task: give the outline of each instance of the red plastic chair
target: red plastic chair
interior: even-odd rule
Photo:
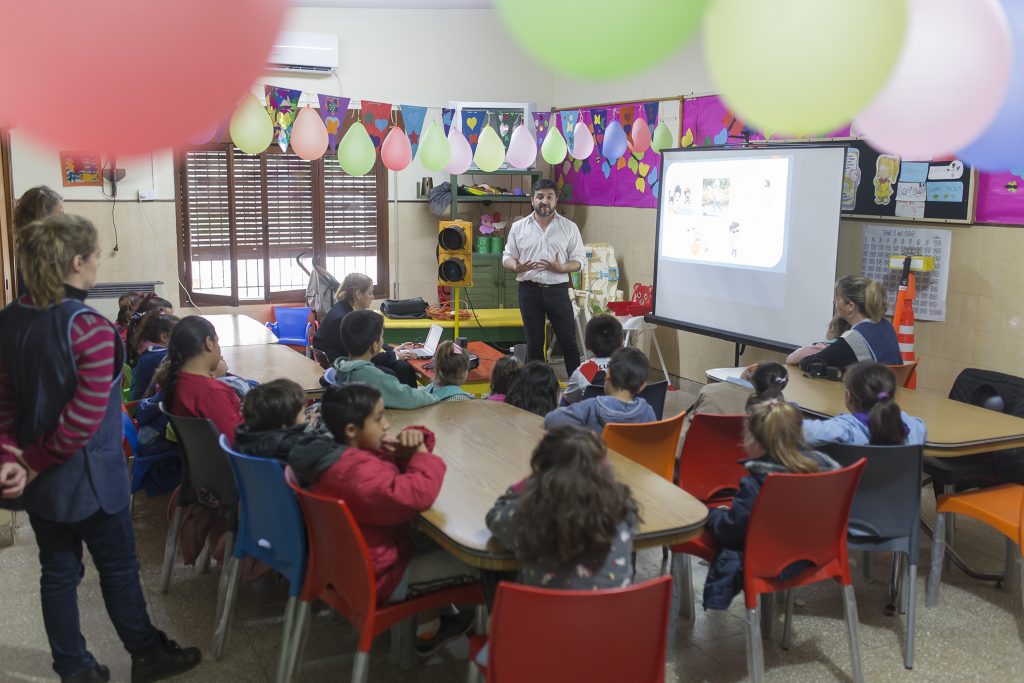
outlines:
[[[296,493],[306,522],[309,550],[309,557],[295,634],[300,643],[310,618],[310,601],[317,599],[322,600],[349,620],[360,633],[359,644],[354,658],[352,682],[365,683],[368,678],[369,652],[376,637],[393,626],[421,612],[453,603],[482,605],[486,603],[483,584],[479,582],[441,590],[394,604],[377,606],[375,573],[364,538],[346,504],[341,500],[312,494],[298,486],[288,470],[288,483]],[[289,678],[293,678],[301,659],[301,645],[292,656],[288,668]]]
[[[788,647],[791,635],[792,588],[833,578],[843,585],[845,614],[851,651],[853,678],[856,683],[863,681],[860,653],[857,611],[847,553],[847,527],[854,495],[865,463],[863,459],[849,467],[831,472],[812,474],[780,474],[768,476],[754,505],[747,530],[743,564],[746,609],[748,674],[753,683],[762,683],[765,677],[758,599],[761,594],[786,590],[786,616],[782,646]],[[706,533],[696,541],[676,546],[673,551],[698,556],[710,562],[717,553],[713,539]],[[796,562],[809,562],[807,567],[784,580],[779,576]]]
[[[633,683],[660,683],[664,680],[671,585],[671,577],[662,577],[629,588],[591,591],[552,590],[505,583],[499,585],[494,605],[490,639],[477,635],[472,639],[471,660],[486,641],[490,643],[485,673],[487,682],[496,683],[529,681],[533,683],[562,683],[566,681],[629,681]]]

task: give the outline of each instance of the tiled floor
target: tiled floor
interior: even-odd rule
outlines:
[[[859,578],[856,587],[864,668],[867,681],[1024,681],[1024,651],[1011,593],[969,579],[957,571],[945,577],[939,607],[931,610],[924,608],[924,577],[927,573],[930,542],[923,536],[918,586],[918,618],[915,669],[909,672],[902,667],[905,621],[885,614],[889,558],[876,556],[874,580]],[[135,517],[143,584],[154,622],[181,643],[199,645],[208,657],[212,635],[218,569],[204,575],[189,567],[176,567],[170,594],[160,595],[158,581],[166,524],[165,499],[149,501],[142,496],[136,504]],[[21,514],[15,546],[0,550],[0,596],[0,681],[54,681],[38,603],[38,567],[32,531]],[[824,584],[799,591],[792,648],[785,652],[776,644],[765,644],[769,681],[850,681],[850,664],[839,587]],[[236,616],[223,662],[206,661],[178,681],[272,681],[277,656],[286,592],[285,583],[269,578],[241,586]],[[681,624],[666,679],[670,681],[740,681],[746,678],[745,648],[742,598],[738,598],[727,613],[699,613],[693,625]],[[324,611],[314,617],[301,673],[302,681],[348,680],[356,639],[354,629]],[[129,680],[129,660],[106,617],[95,571],[88,563],[80,594],[83,629],[93,654],[112,669],[113,681]],[[388,663],[388,637],[378,639],[371,660],[370,680],[448,683],[465,680],[467,644],[463,640],[409,671],[392,670]],[[992,531],[966,519],[958,525],[957,548],[977,566],[996,572],[1002,565],[1003,540]],[[661,562],[658,550],[640,553],[637,579],[653,578]],[[686,407],[693,395],[692,387],[670,394],[669,409]],[[705,569],[695,562],[695,581],[698,596]],[[930,495],[926,497],[926,519],[933,517]],[[775,642],[781,640],[781,617],[776,625]]]

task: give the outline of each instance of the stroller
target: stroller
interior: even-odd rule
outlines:
[[[341,285],[327,269],[312,262],[312,273],[302,264],[301,259],[306,252],[302,252],[295,258],[299,267],[310,277],[305,296],[307,304],[317,324],[326,316],[334,303],[336,293]],[[326,355],[322,352],[311,347],[312,356],[325,368],[330,365]]]

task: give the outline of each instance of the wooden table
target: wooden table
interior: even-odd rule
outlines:
[[[925,455],[939,457],[954,457],[1024,446],[1024,419],[951,400],[940,395],[924,391],[901,388],[897,391],[896,400],[905,413],[924,419],[927,429]],[[845,388],[841,382],[807,378],[796,368],[790,366],[789,381],[784,392],[786,399],[797,403],[804,412],[821,417],[829,417],[848,411],[845,405]],[[717,368],[706,371],[708,379],[718,381],[738,376],[743,368]]]
[[[286,378],[295,381],[310,395],[321,395],[324,389],[318,381],[323,374],[323,370],[318,363],[289,347],[276,344],[222,347],[222,354],[228,365],[228,370],[233,374],[262,383],[281,378]]]
[[[514,556],[493,540],[485,524],[485,516],[495,501],[511,485],[528,475],[530,457],[544,430],[542,418],[501,402],[489,401],[443,402],[413,411],[389,410],[387,414],[393,434],[408,425],[425,425],[437,434],[436,453],[444,459],[448,468],[440,494],[433,507],[420,516],[420,526],[433,540],[467,564],[491,571],[510,571],[519,568]],[[698,535],[707,518],[708,509],[688,493],[643,467],[611,451],[608,456],[619,480],[628,485],[638,503],[643,521],[634,541],[635,548],[659,547],[691,540]]]
[[[525,338],[521,313],[516,307],[504,309],[476,309],[476,316],[471,315],[469,319],[460,321],[459,334],[470,340],[498,342],[523,342]],[[433,324],[441,325],[445,329],[442,338],[453,339],[454,324],[453,320],[437,321],[429,318],[411,319],[394,319],[385,317],[384,339],[386,343],[396,344],[408,341],[424,342],[429,327]]]
[[[462,389],[479,397],[490,392],[490,381],[495,362],[504,356],[501,352],[482,342],[471,341],[468,345],[469,351],[479,356],[479,363],[478,367],[470,371],[466,382],[462,385]],[[424,384],[434,381],[435,369],[425,367],[433,363],[432,359],[408,360],[415,371],[419,380]]]
[[[278,344],[278,338],[261,323],[249,316],[241,314],[215,314],[202,316],[215,326],[221,347],[231,347],[257,345]]]

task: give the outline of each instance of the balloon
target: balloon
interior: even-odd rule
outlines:
[[[574,128],[573,137],[574,142],[571,154],[575,159],[582,160],[590,157],[593,152],[595,145],[594,137],[591,133],[589,127],[582,121],[578,121]]]
[[[603,145],[602,154],[609,162],[614,163],[618,161],[626,151],[627,147],[627,140],[625,132],[618,120],[614,120],[606,127]]]
[[[451,149],[451,157],[445,169],[448,173],[456,175],[463,173],[468,169],[472,162],[472,149],[468,142],[459,129],[453,125],[449,130],[448,136],[447,140]]]
[[[418,151],[418,158],[426,169],[436,172],[441,171],[449,162],[451,155],[451,148],[441,128],[436,121],[431,121],[421,139]]]
[[[529,130],[524,124],[520,124],[513,131],[507,153],[507,160],[514,167],[520,169],[526,169],[533,165],[536,159],[537,151],[537,147],[536,142]]]
[[[496,171],[501,166],[505,159],[505,150],[500,137],[493,127],[485,126],[480,136],[474,157],[475,164],[483,171],[488,172]]]
[[[906,43],[901,57],[888,82],[878,96],[858,117],[857,123],[867,140],[879,151],[894,153],[913,160],[925,160],[963,148],[985,130],[998,113],[1009,84],[1012,56],[1012,48],[1008,22],[998,0],[910,0],[910,13]],[[936,46],[955,46],[956,59],[943,60],[942,68],[935,68]]]
[[[642,118],[634,120],[631,129],[632,144],[631,149],[634,153],[643,154],[650,148],[652,141],[652,133],[645,119]]]
[[[172,2],[140,2],[136,0],[106,0],[100,3],[27,2],[4,14],[4,37],[0,45],[0,117],[17,123],[20,129],[56,149],[87,149],[102,153],[141,154],[182,144],[211,126],[225,120],[261,73],[290,3],[286,0],[176,0]],[[73,57],[87,34],[89,59]]]
[[[674,135],[668,125],[662,120],[655,129],[651,145],[651,149],[656,153],[660,154],[662,150],[673,148],[675,145]]]
[[[202,145],[208,143],[216,134],[219,126],[215,124],[202,131],[202,132],[188,139],[188,144],[195,145]]]
[[[376,160],[376,150],[362,122],[357,121],[349,129],[338,145],[337,156],[339,164],[345,172],[352,176],[363,176],[371,170]]]
[[[633,0],[629,7],[629,14],[637,19],[637,26],[629,25],[628,30],[643,36],[643,49],[618,50],[607,47],[621,43],[625,26],[621,20],[624,4],[616,0],[495,0],[495,7],[506,28],[516,42],[535,59],[547,67],[568,76],[592,79],[607,79],[632,74],[662,61],[683,46],[695,31],[707,0]],[[584,39],[588,45],[602,46],[596,49],[582,48]],[[571,47],[565,43],[567,35],[575,42]]]
[[[762,129],[801,134],[825,133],[849,121],[879,93],[899,56],[906,29],[907,0],[731,0],[715,0],[704,15],[704,53],[709,72],[729,107],[739,116]]]
[[[320,115],[309,105],[300,110],[293,125],[290,142],[292,149],[299,158],[311,161],[321,158],[325,153],[328,147],[329,139],[327,130]]]
[[[1006,96],[996,117],[984,132],[968,146],[955,155],[979,168],[994,171],[1006,171],[1020,167],[1024,156],[1024,136],[1020,136],[1020,124],[1024,119],[1024,4],[1018,0],[1011,0],[1002,4],[1007,16],[1013,38],[1013,67]]]
[[[412,150],[410,141],[404,131],[398,126],[394,126],[385,139],[381,147],[381,160],[389,170],[396,171],[404,170],[410,163],[412,159]]]
[[[249,94],[241,103],[231,117],[229,127],[230,136],[235,146],[248,154],[260,154],[271,144],[274,134],[274,127],[266,108],[254,95]]]
[[[556,126],[552,126],[545,137],[541,147],[541,154],[545,161],[552,165],[560,164],[565,158],[568,151],[565,139]]]

